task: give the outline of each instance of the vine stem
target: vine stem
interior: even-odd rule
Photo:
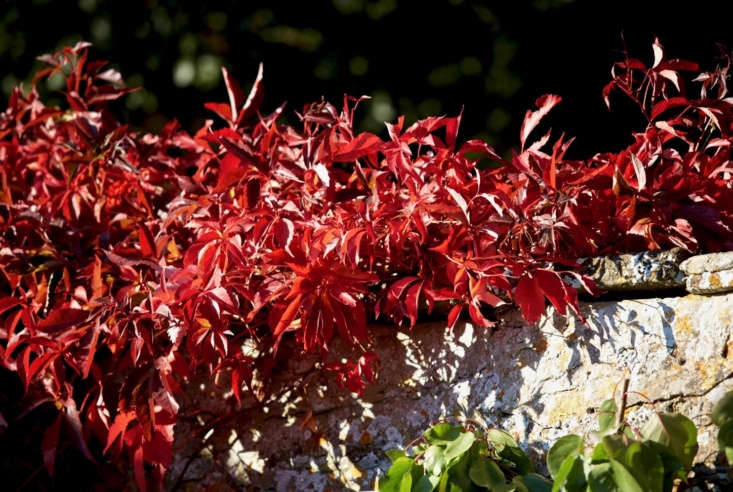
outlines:
[[[624,422],[624,417],[627,404],[628,386],[629,388],[630,379],[627,377],[625,377],[622,384],[621,401],[616,418],[616,426],[619,430]]]

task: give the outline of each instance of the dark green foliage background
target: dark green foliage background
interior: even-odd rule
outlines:
[[[432,114],[456,114],[465,104],[463,138],[478,136],[489,139],[501,152],[516,144],[523,113],[539,95],[552,91],[565,99],[551,120],[553,127],[579,137],[571,157],[613,150],[628,142],[630,106],[617,98],[613,115],[606,110],[599,92],[609,77],[610,63],[619,59],[625,42],[631,54],[651,62],[651,43],[657,34],[670,54],[713,64],[717,42],[733,46],[725,2],[672,2],[537,0],[495,2],[472,0],[350,0],[182,2],[173,0],[117,1],[89,0],[27,0],[0,2],[0,82],[4,99],[14,84],[29,77],[36,56],[82,38],[95,43],[94,55],[111,60],[131,84],[146,87],[120,104],[127,120],[139,127],[156,131],[169,117],[177,117],[192,131],[209,116],[202,106],[205,101],[225,99],[218,66],[225,63],[246,87],[253,80],[259,60],[265,63],[266,108],[272,109],[285,99],[289,102],[289,117],[305,103],[324,97],[338,105],[344,92],[375,97],[359,112],[361,129],[382,130],[382,122],[404,113],[409,121]]]

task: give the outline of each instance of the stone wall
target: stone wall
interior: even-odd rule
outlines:
[[[431,421],[463,412],[475,412],[494,425],[510,431],[539,464],[552,441],[568,433],[580,433],[592,443],[599,403],[612,396],[617,385],[626,375],[631,379],[628,421],[641,424],[655,409],[684,413],[699,426],[697,462],[711,464],[717,456],[716,430],[708,417],[712,404],[733,387],[733,292],[725,293],[733,262],[733,256],[690,258],[677,267],[682,258],[660,261],[637,255],[613,259],[603,268],[606,276],[615,264],[619,271],[636,262],[644,268],[632,267],[646,292],[655,288],[649,280],[656,275],[668,288],[686,285],[692,290],[709,294],[676,293],[680,295],[582,303],[582,312],[589,322],[585,325],[572,316],[564,317],[549,309],[537,325],[528,325],[515,310],[502,314],[498,328],[484,331],[464,322],[447,334],[444,323],[423,323],[408,333],[378,327],[376,349],[383,363],[378,380],[360,399],[328,387],[318,374],[311,372],[312,361],[294,361],[280,377],[286,380],[301,379],[307,391],[267,402],[266,409],[242,409],[235,418],[203,435],[193,439],[196,422],[183,423],[176,428],[176,458],[169,474],[169,485],[212,485],[241,489],[308,490],[371,490],[377,477],[390,465],[383,451],[403,446],[421,433]],[[215,389],[203,386],[190,389],[188,408],[202,407],[215,413],[232,400]],[[623,284],[620,291],[635,290]]]

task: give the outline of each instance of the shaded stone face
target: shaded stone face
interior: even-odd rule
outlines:
[[[670,250],[642,252],[637,254],[626,254],[610,257],[598,257],[586,260],[586,274],[592,278],[601,289],[609,291],[637,291],[660,290],[683,287],[686,279],[679,269],[680,262],[690,255],[680,248]]]
[[[653,414],[652,403],[657,410],[684,413],[699,426],[697,462],[710,462],[715,459],[717,430],[709,419],[712,404],[733,387],[733,293],[727,295],[678,297],[586,303],[581,306],[588,325],[548,309],[538,325],[527,325],[515,310],[505,314],[494,332],[464,323],[448,334],[443,323],[422,324],[406,334],[387,327],[377,328],[375,347],[383,363],[378,380],[360,399],[339,391],[322,379],[309,380],[312,361],[293,360],[281,379],[302,381],[307,390],[299,397],[265,402],[265,409],[244,409],[230,426],[212,431],[202,452],[188,441],[195,424],[182,423],[176,430],[177,456],[168,476],[178,478],[190,456],[186,477],[205,477],[196,484],[227,483],[232,488],[247,486],[278,490],[369,490],[390,464],[384,451],[406,445],[439,418],[450,418],[463,413],[476,414],[490,425],[508,430],[541,467],[548,447],[563,434],[579,433],[594,445],[598,406],[611,396],[626,375],[631,380],[628,413],[630,424],[640,426]],[[223,405],[224,399],[211,388],[192,388],[189,392],[190,408]],[[345,353],[345,348],[334,342],[335,353]]]

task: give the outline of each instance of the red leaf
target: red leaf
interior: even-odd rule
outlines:
[[[633,152],[630,155],[633,166],[634,171],[637,179],[637,190],[640,191],[645,187],[646,183],[646,174],[644,166],[639,159]]]
[[[80,419],[78,410],[75,401],[70,397],[64,402],[65,416],[68,426],[74,438],[74,443],[76,447],[82,454],[86,458],[91,462],[96,464],[96,461],[91,454],[88,448],[84,435],[83,427]]]
[[[332,158],[334,162],[349,162],[364,156],[378,151],[383,146],[383,142],[378,136],[368,132],[363,132],[358,135],[352,140],[342,145],[337,146],[333,151]]]
[[[537,278],[525,274],[520,279],[514,291],[514,299],[519,306],[524,317],[529,323],[534,323],[539,320],[544,310],[545,306],[543,293],[537,282]]]
[[[41,449],[43,456],[43,462],[50,476],[53,477],[56,452],[58,444],[62,419],[63,416],[60,412],[53,424],[45,430],[41,444]]]
[[[137,447],[134,448],[133,455],[133,467],[135,482],[140,492],[146,492],[147,488],[144,466],[143,453],[143,448],[141,442]]]
[[[92,277],[91,281],[92,289],[92,300],[101,298],[104,294],[104,284],[102,278],[101,265],[101,261],[99,257],[95,255]]]
[[[52,310],[48,317],[37,323],[36,328],[47,333],[55,333],[70,327],[86,322],[89,317],[89,312],[83,310],[71,308],[60,308],[58,309]]]
[[[236,120],[238,113],[238,109],[243,101],[243,94],[241,89],[235,79],[231,77],[227,69],[222,66],[221,69],[228,94],[230,103],[230,108],[231,112],[228,121],[234,122]]]
[[[407,291],[404,302],[407,314],[410,320],[411,327],[416,326],[418,314],[420,293],[424,282],[420,281],[410,287]]]
[[[536,270],[534,274],[544,294],[550,301],[555,308],[560,314],[565,315],[567,302],[566,297],[566,291],[560,276],[555,272],[547,270]]]
[[[139,229],[139,238],[141,250],[143,256],[157,261],[158,256],[155,241],[151,232],[145,224],[140,224]]]
[[[303,299],[303,294],[299,292],[289,304],[281,316],[273,332],[274,337],[280,337],[290,326],[292,322],[298,314],[302,299]]]
[[[453,306],[448,315],[447,322],[447,327],[449,331],[453,331],[457,321],[459,318],[463,308],[464,307],[460,304]]]
[[[217,184],[213,191],[217,193],[227,190],[232,185],[238,182],[245,175],[247,168],[244,161],[240,158],[232,153],[226,153],[220,160],[220,166]]]
[[[525,117],[520,130],[520,135],[521,149],[524,150],[527,138],[532,131],[539,123],[544,116],[556,105],[561,101],[561,97],[556,95],[546,94],[537,99],[535,104],[539,109],[535,111],[528,110],[525,115]]]
[[[127,428],[130,422],[135,419],[135,414],[133,411],[127,412],[122,411],[117,414],[112,425],[110,426],[107,438],[107,442],[102,453],[106,453],[118,438],[123,439]]]
[[[248,119],[250,116],[254,115],[259,108],[264,98],[263,79],[263,64],[260,62],[258,69],[258,74],[249,94],[237,118],[236,123],[237,126]]]
[[[0,314],[14,307],[22,304],[22,301],[13,297],[8,296],[0,298]]]
[[[684,97],[675,97],[663,100],[654,105],[651,111],[651,115],[650,116],[652,120],[656,119],[659,115],[665,112],[670,109],[683,106],[688,106],[690,103],[688,99]]]
[[[255,207],[259,201],[260,197],[261,184],[258,178],[253,177],[247,181],[246,190],[246,200],[245,204],[247,209],[251,209]]]
[[[230,115],[231,107],[224,103],[218,103],[208,102],[204,104],[205,108],[210,110],[218,115],[226,121],[231,121]]]
[[[392,296],[397,299],[401,298],[403,293],[408,286],[419,279],[419,277],[413,276],[409,276],[400,279],[396,281],[390,286],[389,293]]]

